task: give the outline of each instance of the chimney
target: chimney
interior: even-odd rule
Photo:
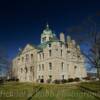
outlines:
[[[72,43],[75,48],[76,43],[75,40],[72,40]]]
[[[70,43],[71,42],[71,38],[68,34],[67,39],[67,43]]]
[[[78,45],[77,44],[77,49],[80,50],[80,46]]]
[[[65,37],[63,32],[61,33],[60,34],[60,41],[65,42]]]

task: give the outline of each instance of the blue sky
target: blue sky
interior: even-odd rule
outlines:
[[[100,15],[100,0],[7,0],[3,1],[4,0],[0,1],[0,46],[5,48],[7,49],[9,58],[12,59],[17,54],[18,50],[18,48],[24,47],[27,43],[38,44],[40,43],[40,36],[42,31],[45,27],[46,23],[48,22],[50,26],[54,31],[57,35],[57,37],[60,32],[65,32],[66,35],[70,34],[71,35],[74,37],[78,36],[78,34],[73,32],[74,33],[70,33],[69,34],[68,29],[75,26],[79,26],[82,22],[88,18],[88,16],[95,16],[96,14]],[[84,32],[79,35],[82,37],[83,37],[88,33]],[[100,21],[97,17],[96,22],[98,22],[99,24]]]

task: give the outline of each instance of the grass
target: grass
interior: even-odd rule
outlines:
[[[100,81],[96,81],[98,82],[94,82],[88,83],[90,82],[82,83],[81,82],[81,86],[85,87],[98,93],[100,93]]]
[[[95,97],[90,95],[86,93],[81,92],[78,86],[76,85],[62,85],[58,84],[60,85],[51,84],[53,85],[49,84],[39,84],[25,83],[9,82],[11,83],[7,83],[3,85],[0,85],[0,100],[90,100],[88,99],[94,100],[98,100]],[[83,85],[88,84],[86,83],[82,83],[84,84],[80,84]],[[38,90],[41,86],[41,90],[38,91]]]

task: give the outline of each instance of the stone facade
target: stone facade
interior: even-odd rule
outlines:
[[[70,36],[67,36],[66,40],[64,34],[65,33],[60,33],[60,38],[59,40],[49,27],[49,25],[47,25],[45,31],[44,29],[41,35],[41,41],[40,45],[36,46],[30,45],[32,44],[27,44],[25,48],[22,50],[20,50],[17,56],[17,57],[14,58],[12,62],[13,64],[12,71],[13,69],[13,76],[19,79],[20,82],[45,82],[49,81],[53,82],[55,80],[59,80],[71,78],[75,78],[77,77],[81,79],[84,77],[88,76],[87,75],[85,68],[85,64],[84,63],[85,59],[80,50],[80,46],[76,44],[75,40],[72,40]]]

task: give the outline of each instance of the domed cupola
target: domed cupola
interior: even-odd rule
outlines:
[[[48,24],[47,24],[45,29],[43,31],[41,35],[41,43],[43,43],[49,41],[53,38],[54,35],[51,29],[50,29]]]

